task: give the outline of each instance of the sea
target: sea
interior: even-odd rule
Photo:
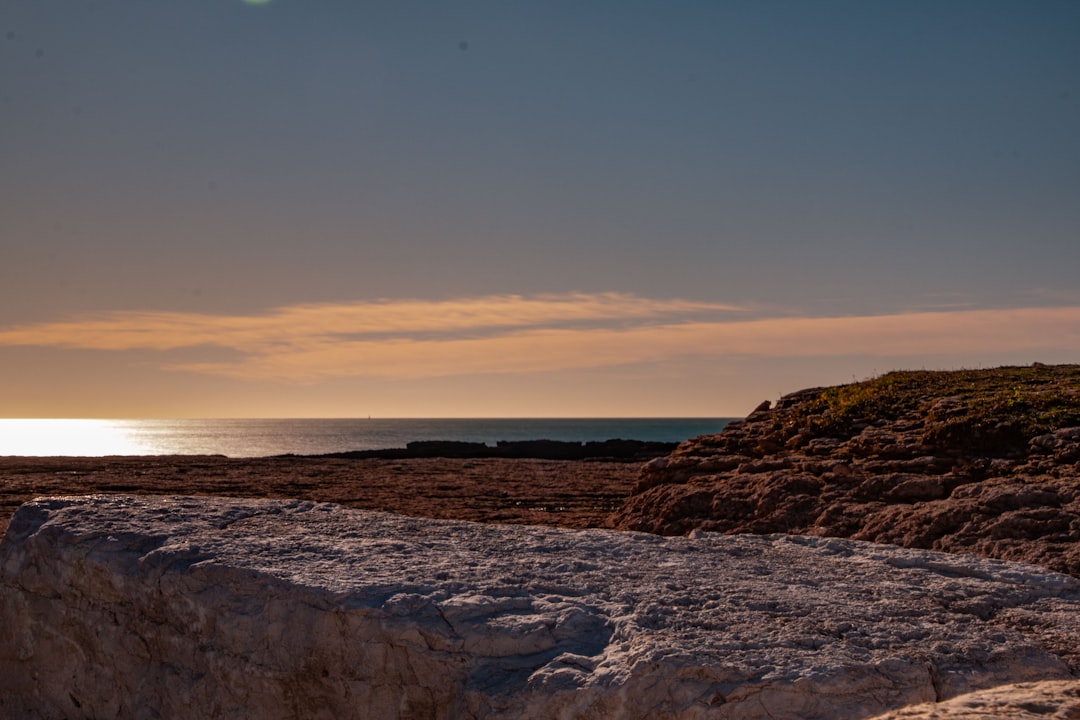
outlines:
[[[550,440],[587,442],[615,439],[669,442],[679,442],[697,436],[719,432],[732,418],[468,419],[366,419],[0,419],[0,456],[220,455],[232,457],[257,457],[290,454],[306,455],[404,447],[410,441],[439,440],[478,442],[494,445],[499,441]]]

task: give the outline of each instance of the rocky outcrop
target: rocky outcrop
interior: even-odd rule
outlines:
[[[317,458],[309,456],[250,458],[228,458],[221,456],[131,456],[127,457],[0,457],[0,538],[16,508],[35,497],[107,493],[282,498],[335,503],[362,510],[387,511],[419,517],[579,528],[600,527],[634,487],[640,465],[618,462],[517,459],[457,459],[435,458],[398,460]]]
[[[698,529],[729,533],[789,533],[842,537],[1035,563],[1080,577],[1080,366],[1034,366],[979,371],[890,373],[873,380],[839,387],[804,390],[784,397],[773,407],[766,402],[742,421],[729,424],[721,434],[691,439],[669,456],[648,462],[632,495],[610,521],[614,527],[674,535]]]
[[[589,460],[613,462],[641,462],[667,454],[678,447],[678,443],[619,439],[580,442],[540,439],[520,441],[498,441],[494,447],[482,442],[440,440],[408,442],[405,448],[392,448],[338,452],[309,457],[349,459],[405,459],[438,458],[476,459],[489,458],[566,460]]]
[[[1014,684],[971,693],[940,703],[926,703],[877,716],[872,720],[985,720],[990,717],[1012,720],[1075,720],[1080,717],[1080,680],[1067,681],[1050,681]]]
[[[1070,679],[1080,667],[1080,580],[1031,566],[827,538],[699,534],[688,537],[424,520],[299,501],[262,501],[213,498],[101,496],[39,499],[17,511],[0,548],[0,716],[27,718],[231,717],[236,718],[857,718],[1009,683]]]

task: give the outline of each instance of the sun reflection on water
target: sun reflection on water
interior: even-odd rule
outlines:
[[[129,422],[113,420],[85,419],[0,419],[0,455],[43,456],[94,456],[147,454],[150,449],[137,440]]]

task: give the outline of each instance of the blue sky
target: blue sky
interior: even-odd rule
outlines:
[[[261,5],[225,0],[7,1],[0,9],[0,382],[8,416],[415,415],[729,415],[801,386],[846,381],[897,367],[972,367],[1018,362],[1075,362],[1080,353],[1080,5],[1074,2],[752,2],[438,3],[272,0]],[[405,317],[442,318],[464,311],[471,321],[431,325]],[[803,343],[764,342],[762,330]]]

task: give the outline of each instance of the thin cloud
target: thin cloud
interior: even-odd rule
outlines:
[[[164,362],[166,369],[248,379],[314,382],[327,378],[355,376],[413,378],[485,374],[517,374],[659,362],[681,357],[807,357],[852,356],[912,357],[944,354],[983,357],[995,354],[1063,349],[1080,353],[1080,307],[963,310],[852,317],[781,317],[749,319],[735,306],[679,300],[657,300],[617,294],[533,297],[499,296],[436,302],[415,301],[295,306],[256,316],[220,316],[173,313],[118,313],[80,321],[36,325],[0,331],[0,345],[39,345],[68,348],[169,350],[210,345],[239,351],[236,360],[213,362]]]
[[[288,353],[251,356],[236,363],[177,364],[174,369],[247,378],[312,380],[337,376],[370,376],[414,378],[472,374],[518,374],[665,361],[676,357],[709,356],[813,357],[858,355],[900,357],[933,354],[989,355],[994,353],[1062,348],[1080,351],[1080,308],[966,311],[838,318],[783,318],[721,322],[692,322],[617,328],[527,330],[480,338],[373,341],[323,343]]]
[[[643,322],[667,318],[743,311],[738,306],[683,300],[657,300],[619,293],[590,294],[576,293],[530,297],[507,295],[439,301],[410,300],[300,305],[277,308],[265,314],[244,316],[169,312],[112,312],[68,321],[21,326],[0,332],[0,345],[27,345],[112,350],[152,349],[167,350],[206,345],[224,347],[246,352],[257,352],[268,347],[317,345],[326,340],[364,336],[408,336],[425,333],[446,334],[620,321]]]

